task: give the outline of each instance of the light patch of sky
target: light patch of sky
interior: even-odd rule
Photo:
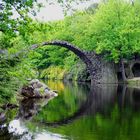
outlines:
[[[57,3],[56,0],[47,0],[51,2],[49,3],[54,3],[49,5],[47,1],[46,3],[46,0],[39,0],[37,1],[43,3],[44,7],[42,8],[41,8],[40,12],[38,12],[36,17],[34,18],[40,21],[47,21],[60,20],[64,18],[64,14],[63,9],[60,5],[60,4]],[[72,9],[81,10],[83,10],[87,8],[92,4],[94,3],[98,3],[102,0],[87,0],[86,2],[78,3],[80,4],[73,3],[72,5]],[[73,12],[69,11],[71,12],[68,12],[68,16],[69,15]],[[135,0],[127,0],[125,1],[129,1],[131,2]]]
[[[43,0],[41,0],[37,1],[43,3],[44,7],[40,9],[40,10],[37,14],[35,18],[36,19],[40,21],[49,21],[60,20],[64,18],[64,14],[63,9],[60,5],[61,4],[59,4],[55,1],[53,1],[53,4],[48,4],[48,2],[46,2]],[[73,3],[72,8],[79,10],[82,10],[88,7],[93,3],[100,1],[98,0],[90,0],[79,4]]]
[[[63,9],[60,4],[55,1],[56,0],[50,0],[52,1],[48,3],[48,2],[45,1],[47,0],[38,0],[38,2],[43,4],[44,6],[39,10],[41,11],[37,12],[36,16],[32,16],[30,13],[30,16],[34,19],[40,21],[49,21],[60,20],[64,18],[64,14]],[[83,9],[88,8],[91,4],[99,2],[101,0],[88,0],[88,1],[77,4],[75,3],[72,4],[72,8],[78,10],[85,10]],[[13,10],[13,14],[14,12],[13,18],[18,18],[19,16],[19,15],[15,10],[14,8]],[[70,11],[69,16],[71,13]],[[36,6],[35,9],[36,11]]]
[[[56,3],[50,5],[50,4],[43,2],[42,2],[44,6],[44,8],[43,6],[37,14],[35,18],[36,19],[40,21],[50,21],[63,19],[64,17],[63,11],[60,5]]]

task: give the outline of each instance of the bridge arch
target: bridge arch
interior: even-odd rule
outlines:
[[[42,47],[48,45],[52,45],[61,47],[66,48],[71,51],[81,59],[86,65],[88,71],[89,71],[91,78],[91,82],[93,83],[92,73],[93,75],[92,70],[93,72],[92,68],[93,70],[92,62],[85,52],[79,48],[71,44],[66,41],[62,41],[56,40],[57,41],[45,42],[44,42],[40,44],[36,44],[32,45],[30,49],[33,50],[37,48]]]

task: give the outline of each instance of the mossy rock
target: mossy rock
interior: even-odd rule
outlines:
[[[46,98],[54,96],[57,96],[57,94],[46,85],[38,80],[39,79],[35,79],[31,80],[28,84],[28,85],[22,87],[20,94],[25,98]]]

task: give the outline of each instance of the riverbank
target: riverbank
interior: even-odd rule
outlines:
[[[135,77],[137,78],[128,79],[127,81],[128,85],[133,87],[140,88],[140,77]]]

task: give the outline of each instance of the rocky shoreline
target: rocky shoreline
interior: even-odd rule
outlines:
[[[20,111],[21,109],[20,104],[23,102],[28,101],[28,103],[31,103],[35,105],[32,106],[36,106],[35,104],[40,101],[41,100],[45,100],[45,104],[44,105],[41,101],[40,104],[39,102],[40,106],[43,106],[47,104],[49,100],[53,99],[54,97],[58,96],[57,91],[55,91],[51,89],[45,84],[42,81],[41,83],[38,79],[34,79],[29,82],[28,83],[28,84],[23,86],[19,91],[17,95],[17,100],[19,101],[19,105],[11,103],[7,103],[0,106],[0,125],[4,123],[5,122],[7,118],[6,117],[5,111],[10,109],[14,109],[19,108]],[[27,109],[30,110],[30,109],[31,108]],[[37,108],[36,112],[38,110]],[[32,116],[34,114],[33,112]]]

